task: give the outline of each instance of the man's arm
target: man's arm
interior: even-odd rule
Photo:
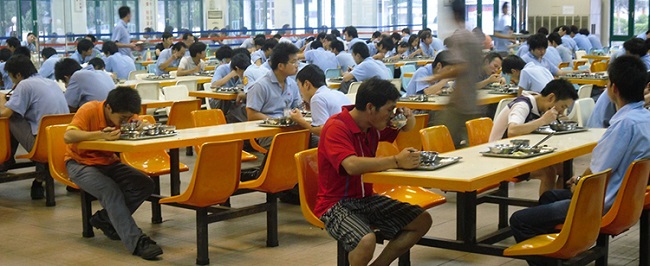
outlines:
[[[0,93],[0,117],[4,117],[8,118],[9,117],[13,114],[13,110],[10,109],[5,106],[6,102],[7,102],[6,98],[6,94]]]
[[[343,73],[342,78],[343,76],[343,82],[347,82],[351,80],[356,77],[350,72],[345,72],[347,73]]]
[[[260,112],[247,107],[246,109],[247,113],[248,121],[263,120],[269,118],[271,118],[270,117]]]
[[[165,61],[160,63],[158,67],[161,70],[165,70],[173,61],[177,59],[177,58],[176,54],[172,52],[171,55]],[[160,58],[159,59],[160,61]]]
[[[66,144],[78,143],[79,142],[93,140],[98,140],[102,139],[107,140],[114,140],[119,139],[120,134],[120,130],[113,127],[107,127],[100,131],[86,131],[75,129],[71,129],[67,130],[64,136],[64,140]]]
[[[227,75],[220,79],[214,81],[211,85],[211,87],[219,87],[223,86],[229,81],[234,78],[238,76],[238,74],[233,70],[227,74]]]
[[[187,62],[183,63],[183,61],[181,61],[177,70],[177,76],[184,76],[192,74],[200,71],[200,64],[196,65],[196,67],[189,69],[184,69],[186,68],[188,64]],[[193,59],[191,58],[187,58],[188,61]]]
[[[508,137],[512,137],[531,133],[538,128],[545,125],[549,124],[557,119],[558,113],[554,107],[544,113],[541,117],[535,120],[531,121],[527,123],[521,124],[510,123],[508,126]]]
[[[406,148],[396,155],[388,157],[360,157],[352,155],[344,159],[341,163],[341,165],[349,175],[360,175],[365,173],[382,171],[396,168],[411,169],[417,167],[420,161],[420,154],[417,150],[410,148]]]

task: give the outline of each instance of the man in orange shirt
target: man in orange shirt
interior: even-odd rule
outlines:
[[[97,198],[104,209],[95,213],[90,220],[91,225],[103,231],[106,236],[114,240],[121,240],[130,252],[147,260],[154,259],[163,253],[162,249],[137,226],[132,215],[137,209],[152,193],[154,189],[154,183],[151,179],[134,168],[119,161],[119,157],[113,152],[94,150],[84,150],[76,148],[79,142],[91,140],[117,140],[120,136],[120,124],[132,121],[137,121],[138,125],[142,125],[136,114],[140,112],[141,100],[136,90],[126,87],[117,87],[109,93],[105,101],[90,101],[79,108],[65,134],[64,139],[67,144],[66,159],[66,165],[70,178],[74,182],[82,189]]]

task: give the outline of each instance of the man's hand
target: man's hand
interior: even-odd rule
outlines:
[[[502,82],[502,80],[500,79],[502,79],[500,74],[493,74],[489,76],[488,79],[487,79],[489,83]]]
[[[566,185],[570,186],[570,189],[572,193],[573,193],[577,184],[577,176],[575,176],[571,177],[568,181],[567,179]]]
[[[557,119],[558,115],[558,113],[556,109],[555,111],[555,107],[553,107],[547,111],[543,114],[541,118],[543,122],[545,125],[549,124]]]
[[[411,119],[409,118],[413,117],[413,113],[412,110],[407,107],[401,107],[403,108],[399,108],[401,109],[401,112],[407,119]]]
[[[246,98],[247,98],[246,94],[243,92],[239,92],[237,95],[236,101],[237,105],[239,105],[246,102]]]
[[[411,148],[410,147],[403,150],[398,154],[394,156],[398,168],[409,169],[417,168],[420,162],[420,153],[417,149]]]
[[[115,140],[119,139],[120,135],[120,130],[115,128],[116,127],[107,127],[102,130],[102,138],[106,140]]]
[[[290,115],[291,119],[295,122],[299,123],[300,121],[304,121],[304,119],[301,110],[297,109],[299,108],[295,108],[291,110]]]

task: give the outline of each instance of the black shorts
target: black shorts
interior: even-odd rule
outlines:
[[[373,228],[380,230],[383,236],[389,239],[393,238],[407,225],[425,211],[421,207],[394,200],[384,196],[375,195],[363,198],[352,198],[342,199],[326,212],[319,218],[324,222],[326,231],[335,239],[343,242],[344,247],[348,252],[353,250],[364,236],[374,232]]]

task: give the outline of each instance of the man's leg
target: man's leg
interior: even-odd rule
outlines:
[[[364,207],[362,199],[349,199],[342,200],[321,216],[321,220],[324,222],[326,231],[335,239],[342,242],[345,250],[349,252],[348,257],[351,266],[362,265],[368,265],[374,254],[376,243],[376,237],[373,231],[370,227],[367,217],[358,214],[355,210]]]
[[[521,242],[530,238],[543,234],[551,233],[555,231],[554,227],[559,224],[563,223],[566,217],[571,200],[570,193],[565,190],[552,190],[543,194],[540,198],[540,205],[517,211],[511,216],[510,221],[511,228],[516,241]]]
[[[28,153],[33,149],[35,142],[35,137],[32,133],[31,126],[28,121],[18,114],[13,114],[10,118],[10,124],[9,122],[12,142],[12,153],[11,158],[13,158],[16,152],[18,142]],[[45,175],[49,174],[47,164],[40,163],[36,163],[35,167],[37,175],[31,186],[31,198],[36,200],[44,198],[45,190],[42,184],[45,179]]]
[[[147,198],[152,195],[154,188],[154,182],[149,176],[145,175],[134,168],[128,165],[121,163],[115,163],[101,170],[109,177],[115,181],[123,192],[126,205],[130,212],[134,213]]]
[[[431,216],[427,212],[423,212],[414,220],[402,229],[396,238],[392,239],[378,257],[371,265],[388,265],[411,248],[413,246],[427,233],[431,226],[432,222]]]
[[[139,239],[142,234],[141,230],[136,224],[126,203],[124,194],[118,184],[112,179],[104,174],[97,167],[82,165],[73,160],[69,160],[66,165],[70,178],[74,182],[82,189],[87,192],[96,197],[107,212],[110,220],[115,228],[122,241],[129,251],[133,253],[135,250]]]

